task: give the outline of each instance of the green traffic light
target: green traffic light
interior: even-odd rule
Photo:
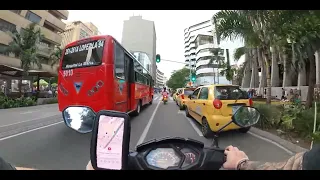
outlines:
[[[159,63],[161,60],[160,54],[157,54],[156,57],[156,63]]]
[[[196,74],[194,73],[192,73],[191,77],[191,81],[195,82],[196,80]]]

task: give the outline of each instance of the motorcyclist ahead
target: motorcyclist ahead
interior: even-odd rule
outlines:
[[[163,96],[162,100],[163,100],[165,95],[166,96],[168,97],[168,93],[169,94],[166,89],[166,87],[163,88],[162,96]]]

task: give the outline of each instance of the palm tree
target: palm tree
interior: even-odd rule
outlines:
[[[13,39],[9,44],[7,51],[15,54],[16,57],[19,58],[21,63],[20,66],[23,71],[21,80],[19,80],[19,91],[21,95],[21,91],[22,79],[28,76],[28,73],[32,66],[33,65],[37,65],[40,70],[41,66],[41,61],[42,60],[37,57],[37,53],[38,49],[37,44],[42,40],[43,36],[39,28],[36,28],[36,24],[32,22],[27,28],[22,31],[20,31],[20,33],[16,31],[12,33],[9,33]]]
[[[63,50],[58,46],[56,46],[54,52],[50,55],[49,59],[51,60],[51,68],[53,68],[53,66],[59,64],[59,62],[62,56],[62,52]]]

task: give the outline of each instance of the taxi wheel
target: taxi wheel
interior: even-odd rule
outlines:
[[[211,129],[206,119],[207,118],[203,118],[201,126],[201,131],[202,133],[205,138],[209,138],[212,137],[212,133],[213,134]]]
[[[239,129],[239,132],[243,133],[247,133],[250,129],[252,127],[246,127],[248,128],[243,128]]]
[[[190,116],[189,111],[187,105],[185,108],[185,113],[187,117],[191,117],[191,114]]]

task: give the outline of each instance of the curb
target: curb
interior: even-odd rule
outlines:
[[[309,150],[307,149],[306,149],[290,142],[281,138],[280,137],[265,131],[259,129],[252,126],[249,132],[250,132],[254,134],[263,137],[261,138],[266,138],[268,140],[272,141],[276,145],[280,147],[285,150],[285,148],[288,152],[288,150],[295,154],[296,153],[307,151]]]

